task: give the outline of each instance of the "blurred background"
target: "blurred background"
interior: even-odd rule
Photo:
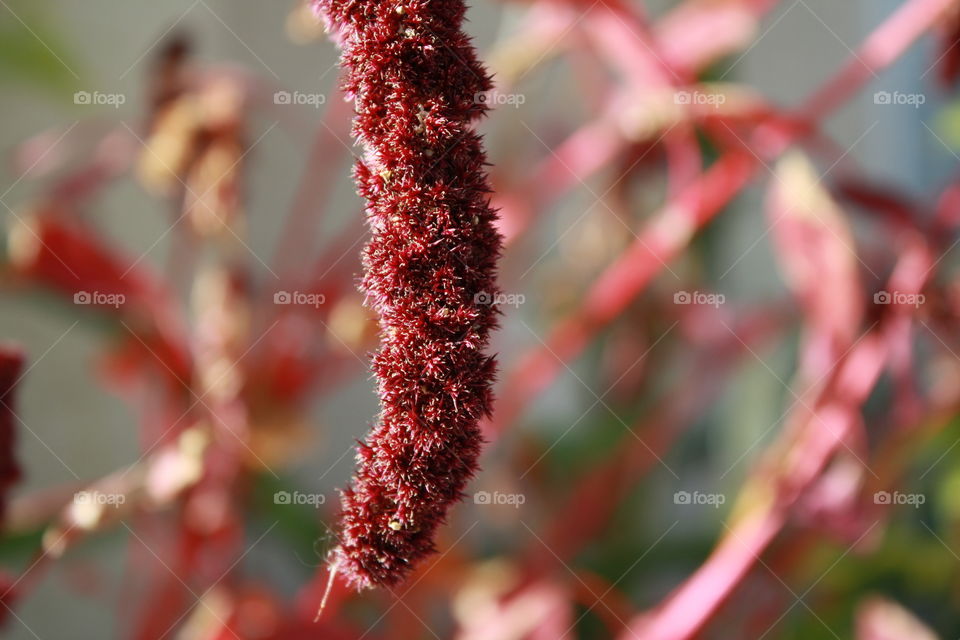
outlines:
[[[12,490],[0,558],[15,583],[2,633],[8,638],[424,638],[627,637],[676,638],[948,638],[960,636],[956,421],[957,353],[954,231],[960,115],[952,84],[957,3],[860,0],[474,3],[466,27],[498,82],[483,124],[507,245],[502,264],[502,328],[494,339],[502,374],[481,473],[441,534],[439,556],[396,593],[335,594],[335,606],[317,628],[311,626],[338,495],[353,471],[352,447],[374,421],[378,409],[366,360],[376,345],[376,325],[355,287],[365,230],[351,169],[350,107],[338,93],[338,53],[308,9],[296,3],[202,0],[142,3],[0,0],[0,137],[4,239],[0,338],[20,345],[26,357],[16,396],[16,453],[24,477]],[[712,564],[732,577],[684,590],[732,532],[753,559]],[[826,453],[803,439],[836,418],[852,422]],[[77,509],[77,491],[124,497],[116,513]],[[668,632],[690,597],[700,596],[702,626]],[[753,515],[774,513],[770,539],[738,537]],[[691,202],[711,212],[695,223],[666,204]],[[877,41],[870,35],[908,5],[919,7]],[[810,105],[810,95],[841,96],[829,110]],[[846,65],[853,69],[838,85],[816,92]]]

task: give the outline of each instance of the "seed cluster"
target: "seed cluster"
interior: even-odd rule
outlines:
[[[493,86],[461,28],[465,11],[463,0],[320,0],[315,4],[342,50],[346,93],[357,109],[353,130],[366,152],[354,170],[359,192],[367,201],[366,213],[372,236],[364,251],[362,289],[380,317],[381,346],[372,363],[381,402],[380,421],[357,450],[357,468],[351,486],[343,491],[340,542],[331,560],[354,588],[399,584],[421,558],[435,551],[434,534],[476,470],[481,441],[478,421],[490,413],[495,363],[485,352],[491,330],[497,325],[495,270],[502,245],[490,204],[482,142],[472,123],[486,112],[484,96]]]

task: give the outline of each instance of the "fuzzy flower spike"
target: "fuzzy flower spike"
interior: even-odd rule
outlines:
[[[380,317],[381,346],[373,362],[382,407],[379,422],[356,451],[358,464],[351,486],[343,492],[340,544],[332,553],[332,573],[339,571],[355,589],[400,583],[421,558],[435,551],[434,534],[452,504],[462,498],[465,485],[476,470],[481,441],[478,421],[489,414],[495,362],[484,352],[497,321],[495,272],[501,244],[489,198],[483,146],[471,123],[486,112],[482,96],[493,86],[461,27],[466,9],[463,0],[320,0],[315,4],[342,50],[346,94],[355,101],[356,117],[352,131],[365,148],[365,159],[355,165],[355,180],[364,199],[372,236],[364,251],[362,289]]]

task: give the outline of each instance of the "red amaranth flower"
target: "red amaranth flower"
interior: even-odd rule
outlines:
[[[354,134],[365,147],[365,159],[355,166],[355,176],[373,234],[364,252],[363,291],[380,316],[382,345],[373,362],[382,408],[380,421],[357,450],[358,467],[351,486],[343,492],[340,544],[333,553],[333,564],[355,588],[398,584],[421,558],[434,551],[434,533],[475,472],[481,443],[478,421],[490,412],[495,359],[484,354],[490,332],[496,325],[496,262],[502,245],[490,204],[482,141],[471,122],[486,112],[480,96],[493,86],[461,26],[465,11],[463,0],[318,0],[316,4],[342,49],[346,92],[355,102]]]

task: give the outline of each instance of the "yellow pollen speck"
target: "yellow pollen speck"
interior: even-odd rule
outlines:
[[[391,521],[390,521],[388,526],[393,530],[396,531],[400,530],[402,528],[402,524],[399,521],[393,520]]]

